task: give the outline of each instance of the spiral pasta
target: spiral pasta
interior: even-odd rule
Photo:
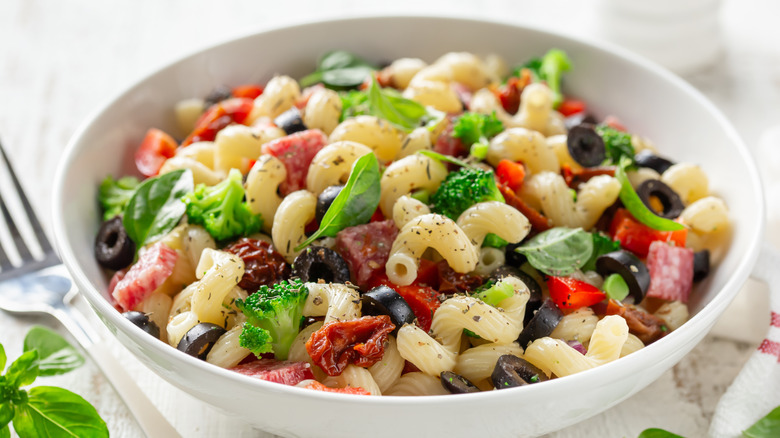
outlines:
[[[277,210],[282,203],[282,199],[277,191],[282,182],[286,180],[287,176],[287,172],[283,163],[275,157],[269,154],[262,154],[252,168],[248,175],[245,185],[245,191],[247,202],[252,213],[260,216],[263,220],[263,230],[267,232],[271,231],[274,222],[274,218]]]
[[[366,146],[372,150],[380,161],[388,162],[394,159],[401,149],[403,138],[403,133],[397,128],[387,121],[373,116],[364,115],[348,119],[340,123],[332,132],[329,137],[329,141],[333,143],[341,141],[352,141]]]
[[[287,195],[280,204],[274,215],[272,230],[272,237],[275,248],[291,263],[300,252],[294,249],[306,239],[304,228],[315,217],[316,201],[316,196],[307,190],[300,190]]]
[[[514,161],[522,161],[527,167],[531,173],[538,173],[544,171],[548,171],[556,173],[560,172],[560,166],[554,151],[547,146],[544,136],[539,132],[519,127],[505,130],[491,140],[489,146],[486,159],[491,165],[496,166],[503,159]]]
[[[326,188],[334,185],[345,184],[350,174],[354,162],[359,158],[372,152],[370,148],[362,144],[351,141],[336,141],[322,148],[314,157],[309,167],[306,179],[306,186],[309,191],[315,194],[319,194]]]
[[[339,123],[342,110],[342,103],[340,98],[336,92],[325,88],[321,88],[313,92],[306,105],[303,112],[303,120],[305,125],[310,129],[319,129],[329,135]]]

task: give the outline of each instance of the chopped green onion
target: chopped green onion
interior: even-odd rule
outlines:
[[[478,142],[473,144],[470,149],[470,154],[480,160],[484,160],[486,157],[488,152],[489,146],[487,143]]]
[[[427,190],[423,189],[419,189],[410,193],[410,197],[419,201],[423,203],[424,204],[429,204],[431,193]]]
[[[629,290],[627,283],[620,274],[615,273],[608,276],[603,283],[603,288],[606,293],[608,298],[621,301],[628,296]]]

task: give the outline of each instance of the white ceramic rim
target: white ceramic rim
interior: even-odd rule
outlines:
[[[722,113],[694,87],[660,66],[618,46],[589,38],[523,24],[491,19],[472,19],[454,15],[397,15],[385,16],[368,15],[339,19],[313,20],[264,28],[199,49],[166,64],[145,75],[110,99],[87,118],[71,137],[55,174],[52,203],[55,246],[80,290],[100,312],[126,331],[135,330],[133,324],[121,316],[91,283],[83,271],[72,262],[76,256],[67,241],[61,207],[66,200],[61,189],[82,137],[98,116],[115,103],[131,94],[151,77],[200,53],[260,34],[288,28],[304,28],[309,25],[323,22],[347,24],[363,20],[427,19],[468,22],[479,22],[527,29],[542,34],[572,39],[593,49],[619,57],[667,80],[700,104],[717,120],[727,133],[730,141],[737,149],[749,169],[752,186],[758,188],[753,194],[760,224],[749,234],[751,242],[747,254],[715,297],[682,327],[657,342],[621,359],[584,372],[534,385],[518,388],[461,395],[410,397],[391,396],[371,397],[316,391],[259,380],[206,363],[148,336],[138,338],[143,347],[179,360],[188,365],[241,385],[254,386],[265,392],[287,392],[291,395],[328,401],[351,400],[361,396],[361,404],[381,405],[401,405],[414,409],[432,404],[441,405],[480,401],[484,398],[516,397],[518,391],[525,391],[524,397],[533,397],[540,392],[563,390],[568,387],[588,386],[595,382],[615,379],[620,374],[640,369],[655,350],[662,347],[675,350],[696,337],[695,333],[709,330],[716,319],[710,315],[720,315],[734,298],[749,275],[757,259],[765,225],[764,195],[756,164],[736,130]]]

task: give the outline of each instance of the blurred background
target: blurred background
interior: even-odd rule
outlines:
[[[0,138],[14,161],[19,175],[47,229],[49,225],[49,195],[53,172],[70,137],[89,116],[121,91],[164,64],[204,47],[242,35],[284,25],[329,18],[374,15],[422,14],[477,18],[530,25],[590,39],[605,39],[650,57],[681,74],[719,107],[735,126],[759,162],[767,187],[769,219],[768,237],[780,244],[780,176],[780,137],[780,3],[776,0],[576,0],[521,1],[517,0],[397,0],[379,3],[355,0],[237,1],[208,2],[203,0],[171,1],[143,0],[102,2],[94,0],[1,0],[0,5]],[[716,402],[765,333],[766,287],[750,281],[720,326],[691,355],[649,388],[598,417],[553,435],[557,437],[635,436],[646,427],[661,426],[687,436],[704,436]],[[210,436],[218,432],[238,436],[265,436],[203,405],[159,379],[118,345],[114,351],[154,402],[165,413],[184,436]],[[140,430],[94,366],[90,364],[78,371],[46,382],[68,387],[94,403],[108,423],[114,437],[140,437]],[[50,323],[46,320],[19,319],[0,312],[0,339],[12,357],[21,350],[22,335],[32,323]]]

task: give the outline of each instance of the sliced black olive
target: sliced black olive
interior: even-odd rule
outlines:
[[[147,315],[141,312],[135,311],[129,311],[122,314],[124,317],[147,333],[158,339],[160,338],[160,330],[156,323],[150,320]]]
[[[540,308],[542,301],[542,290],[538,282],[531,276],[517,267],[505,265],[493,271],[487,281],[496,281],[507,276],[513,276],[519,278],[528,288],[530,292],[530,296],[526,306],[524,326],[530,321],[534,311]]]
[[[99,264],[104,267],[115,270],[120,270],[130,265],[133,261],[135,253],[135,244],[128,235],[124,227],[120,216],[116,216],[102,224],[98,232],[95,243],[95,257]]]
[[[275,125],[285,131],[286,134],[290,134],[306,130],[307,128],[302,119],[301,114],[297,107],[293,107],[279,115],[274,120]]]
[[[653,153],[649,150],[643,150],[636,154],[634,158],[637,166],[653,169],[660,174],[662,174],[670,167],[674,164],[672,161],[658,156]]]
[[[693,269],[694,273],[693,280],[694,282],[698,282],[704,279],[709,275],[710,267],[710,253],[707,249],[694,253]]]
[[[298,277],[304,282],[315,282],[322,280],[328,283],[345,283],[350,280],[350,274],[348,265],[342,257],[336,252],[328,248],[317,246],[310,246],[303,250],[294,260],[292,275]]]
[[[338,195],[344,187],[343,185],[336,185],[334,186],[330,186],[324,189],[322,193],[321,192],[317,198],[317,201],[315,213],[316,222],[321,223],[322,219],[333,202]]]
[[[563,317],[563,314],[551,299],[547,299],[535,313],[528,323],[523,329],[519,336],[517,341],[520,346],[524,348],[531,342],[536,339],[547,336],[553,331]]]
[[[684,206],[680,196],[669,186],[659,180],[646,180],[637,187],[636,191],[643,203],[650,209],[660,216],[669,219],[675,219],[682,213]],[[663,211],[657,211],[652,207],[651,200],[654,196],[662,205]]]
[[[650,284],[650,275],[648,270],[644,263],[640,261],[637,257],[628,251],[619,250],[599,256],[596,261],[596,269],[599,274],[604,277],[615,273],[620,275],[627,284],[629,291],[628,297],[633,298],[633,302],[638,304],[643,300]]]
[[[586,124],[581,124],[569,130],[567,137],[567,145],[570,155],[576,162],[585,167],[593,167],[602,163],[606,157],[606,149],[602,137],[597,133],[592,125]]]
[[[362,294],[362,315],[388,315],[395,326],[392,334],[397,334],[398,330],[405,324],[414,322],[415,316],[411,308],[404,298],[393,289],[385,285],[381,285],[370,290]]]
[[[205,361],[208,354],[215,343],[226,331],[223,327],[209,323],[199,323],[192,328],[185,334],[177,345],[177,349],[185,353]]]
[[[521,266],[527,261],[527,257],[523,254],[514,250],[523,244],[521,243],[509,243],[505,248],[505,264],[519,268]]]
[[[531,384],[549,380],[544,372],[527,361],[511,354],[507,354],[499,357],[491,377],[491,381],[496,389],[503,389]]]
[[[232,89],[228,87],[224,86],[219,86],[211,91],[208,96],[204,100],[204,108],[208,109],[210,107],[215,104],[232,97]]]
[[[443,371],[440,375],[440,379],[443,387],[453,394],[459,394],[480,392],[479,388],[477,387],[470,381],[464,377],[449,371]]]

